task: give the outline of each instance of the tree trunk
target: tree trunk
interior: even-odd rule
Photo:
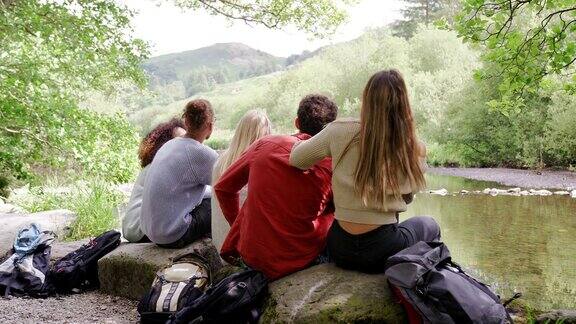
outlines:
[[[430,21],[430,0],[424,0],[425,2],[425,22],[426,26],[428,26]]]

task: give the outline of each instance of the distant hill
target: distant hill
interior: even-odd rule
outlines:
[[[164,107],[199,94],[206,94],[218,89],[220,85],[238,82],[242,80],[270,75],[287,70],[318,54],[323,48],[312,52],[308,51],[285,58],[275,56],[240,43],[219,43],[211,46],[183,52],[168,54],[150,58],[142,66],[149,78],[149,87],[145,92],[131,85],[127,85],[114,95],[98,93],[92,93],[80,106],[104,113],[123,111],[135,118],[139,111],[152,111],[146,108]],[[233,87],[221,87],[235,92],[237,88]]]
[[[240,43],[219,43],[204,48],[154,57],[145,62],[143,67],[149,76],[151,89],[156,90],[169,86],[175,97],[187,97],[196,93],[210,90],[217,84],[221,84],[270,73],[284,69],[286,62],[286,58],[278,57],[272,55]]]

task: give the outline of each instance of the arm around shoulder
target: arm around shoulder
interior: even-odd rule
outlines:
[[[318,162],[327,157],[331,156],[330,147],[330,139],[331,127],[329,125],[319,133],[307,140],[297,142],[293,147],[290,156],[289,164],[303,170],[309,169]]]

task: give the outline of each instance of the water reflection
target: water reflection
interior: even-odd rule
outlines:
[[[511,296],[514,290],[522,292],[527,303],[539,309],[565,308],[576,309],[576,199],[563,196],[550,196],[546,197],[530,196],[523,197],[478,195],[434,196],[426,194],[418,194],[415,200],[406,213],[402,214],[403,219],[415,215],[431,215],[438,221],[442,229],[443,239],[450,249],[454,260],[468,268],[474,268],[482,279],[494,284],[503,297]],[[504,187],[491,183],[454,177],[431,175],[428,179],[429,189],[445,188],[452,192],[462,190],[479,190],[489,187]]]

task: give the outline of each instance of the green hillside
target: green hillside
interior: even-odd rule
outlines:
[[[271,84],[275,83],[278,78],[283,72],[278,72],[225,84],[217,85],[213,90],[197,94],[193,96],[166,104],[151,105],[141,110],[136,111],[129,115],[131,123],[141,128],[143,132],[147,132],[157,124],[162,122],[172,117],[180,115],[186,102],[192,99],[201,97],[209,99],[212,103],[218,118],[219,129],[218,134],[224,137],[231,132],[228,130],[234,129],[236,123],[245,111],[252,108],[260,108],[269,110],[269,107],[263,106],[258,106],[258,102],[266,102],[266,98],[267,92],[262,89],[267,89]]]
[[[513,110],[505,114],[494,109],[493,102],[499,99],[497,79],[478,80],[474,78],[474,70],[482,66],[479,51],[463,44],[454,32],[432,28],[420,28],[410,40],[393,36],[386,29],[372,30],[355,40],[326,47],[317,54],[283,71],[230,83],[217,85],[213,89],[167,104],[148,105],[145,109],[131,113],[130,120],[144,131],[171,117],[180,115],[186,100],[201,97],[212,101],[217,117],[216,132],[208,144],[220,148],[229,140],[237,122],[246,110],[261,107],[267,111],[276,133],[289,133],[294,131],[293,122],[299,101],[305,95],[311,93],[323,93],[334,99],[340,108],[339,116],[358,116],[360,96],[367,80],[373,73],[382,69],[396,68],[401,71],[406,80],[417,125],[419,137],[428,144],[428,163],[445,165],[534,167],[540,165],[573,165],[576,142],[574,136],[576,97],[564,91],[550,79],[550,88],[538,96],[526,99],[525,105],[533,110]]]
[[[142,66],[149,76],[151,89],[156,90],[169,86],[182,88],[180,93],[176,92],[175,97],[183,98],[199,92],[211,90],[217,84],[221,84],[270,73],[283,69],[287,60],[258,50],[240,43],[221,43],[194,50],[164,55],[151,58]]]

